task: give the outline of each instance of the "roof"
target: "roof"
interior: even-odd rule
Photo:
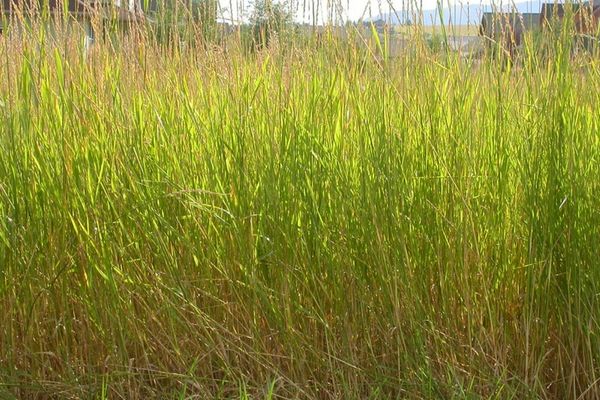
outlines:
[[[585,30],[594,30],[598,20],[600,19],[600,0],[592,0],[579,4],[579,3],[571,5],[576,27],[578,31]],[[565,4],[549,3],[543,3],[541,9],[540,22],[545,25],[550,23],[555,19],[560,20],[564,18],[567,11]]]
[[[540,12],[542,22],[546,21],[550,21],[554,18],[560,18],[564,17],[565,10],[564,8],[564,4],[554,3],[544,3],[541,7],[541,14]]]
[[[1,0],[0,5],[0,11],[5,14],[11,14],[20,12],[27,13],[36,13],[44,10],[48,10],[52,12],[59,12],[68,11],[69,13],[80,14],[87,14],[93,12],[96,7],[100,5],[101,1],[68,0]]]
[[[530,13],[508,12],[483,12],[482,23],[488,23],[493,21],[494,19],[499,20],[509,21],[512,23],[520,23],[527,27],[528,26],[534,27],[538,25],[539,21],[540,13]]]
[[[510,12],[506,13],[498,12],[484,12],[482,16],[480,31],[481,35],[491,36],[494,31],[497,33],[509,27],[516,33],[534,29],[540,25],[540,13],[524,13]]]
[[[566,8],[564,3],[544,3],[541,7],[541,17],[549,20],[554,17],[563,18],[566,12]],[[590,10],[594,10],[600,7],[600,0],[594,0],[592,1],[588,1],[581,3],[574,3],[570,4],[573,12],[578,12],[578,11],[587,9]]]
[[[20,12],[29,13],[36,13],[44,10],[48,10],[52,12],[61,12],[66,11],[72,14],[81,15],[86,15],[102,11],[106,14],[114,16],[121,20],[131,20],[139,17],[143,17],[144,12],[158,10],[158,0],[95,0],[0,0],[0,13],[8,14],[12,14]]]

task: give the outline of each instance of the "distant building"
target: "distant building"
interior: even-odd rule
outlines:
[[[99,21],[102,25],[108,20],[127,24],[144,19],[144,13],[156,9],[158,5],[158,0],[0,0],[0,32],[5,31],[3,23],[17,23],[17,30],[20,29],[20,24],[38,16],[45,15],[49,17],[48,24],[49,29],[53,28],[51,21],[57,17],[66,15],[70,17],[67,22],[83,29],[86,46],[93,42],[96,35],[93,20]]]
[[[14,25],[14,30],[19,31],[22,27],[22,23],[26,23],[37,16],[44,15],[51,17],[55,17],[67,13],[71,18],[67,21],[69,25],[75,25],[82,28],[86,47],[94,41],[94,32],[91,22],[91,15],[100,2],[91,2],[87,3],[77,0],[64,0],[66,1],[52,0],[45,1],[39,0],[0,0],[0,31],[6,32],[9,24]],[[49,23],[48,30],[57,28],[53,25]]]
[[[521,13],[513,12],[509,13],[491,12],[487,12],[483,14],[480,25],[479,33],[490,46],[499,44],[507,51],[512,52],[522,44],[526,33],[538,29],[540,25],[540,13]]]
[[[9,17],[19,15],[30,16],[47,12],[51,14],[59,14],[66,12],[75,17],[85,17],[100,12],[107,16],[114,12],[120,15],[127,15],[127,19],[134,15],[140,15],[146,12],[157,10],[159,2],[158,0],[0,0],[0,10],[4,15]]]
[[[565,9],[564,8],[564,4],[560,3],[545,3],[541,5],[540,20],[540,24],[542,27],[546,27],[556,20],[561,20],[564,16]]]
[[[582,3],[575,3],[568,6],[564,4],[546,3],[542,4],[540,16],[540,23],[543,28],[547,28],[556,25],[563,26],[565,16],[571,15],[573,19],[573,27],[576,33],[596,36],[598,32],[598,23],[600,19],[600,0],[595,0]]]
[[[594,0],[582,3],[566,5],[562,4],[546,3],[542,5],[540,17],[540,23],[543,29],[551,29],[556,32],[568,25],[574,35],[574,40],[575,48],[583,48],[591,51],[598,47],[599,24],[600,18],[600,0]],[[565,18],[570,18],[570,24],[566,24]]]

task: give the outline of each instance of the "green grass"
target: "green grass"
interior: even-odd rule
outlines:
[[[392,61],[334,43],[324,48],[278,46],[251,54],[199,46],[180,51],[159,47],[149,40],[123,40],[118,49],[100,42],[86,58],[67,37],[52,45],[37,37],[28,40],[0,38],[0,355],[0,398],[243,398],[382,399],[394,398],[513,399],[599,398],[600,182],[600,68],[594,59],[571,59],[559,45],[545,58],[529,52],[514,67],[488,58],[473,64],[450,55],[429,54],[423,47]]]

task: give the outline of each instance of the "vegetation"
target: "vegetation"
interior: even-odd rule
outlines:
[[[119,48],[100,42],[86,55],[77,36],[48,37],[36,28],[30,33],[0,37],[0,304],[3,316],[0,332],[0,398],[304,398],[311,399],[466,398],[526,399],[599,397],[600,205],[599,65],[595,58],[572,58],[567,38],[540,57],[529,47],[513,65],[496,59],[464,60],[447,51],[437,55],[420,41],[400,59],[385,59],[384,38],[369,49],[349,46],[331,36],[326,46],[269,47],[248,55],[229,42],[227,49],[161,45],[145,30],[122,35]]]
[[[266,47],[271,43],[274,37],[278,37],[287,33],[291,33],[290,30],[293,19],[290,2],[278,2],[276,3],[271,0],[255,0],[252,4],[252,12],[250,18],[250,24],[252,31],[253,46],[258,47]]]
[[[218,0],[195,0],[179,1],[173,0],[160,2],[154,11],[148,13],[154,27],[153,31],[156,37],[156,41],[176,43],[180,41],[191,42],[195,45],[205,44],[215,40],[217,33]]]

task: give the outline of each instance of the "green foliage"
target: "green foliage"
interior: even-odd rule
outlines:
[[[215,41],[217,34],[217,24],[218,4],[218,0],[189,0],[184,1],[172,0],[158,3],[158,7],[151,17],[155,24],[154,30],[160,43],[172,43],[180,41],[184,41],[189,45],[194,45],[198,41],[205,43]]]
[[[441,33],[434,32],[429,34],[426,34],[425,39],[427,45],[430,50],[434,53],[439,53],[444,50],[446,41]]]
[[[251,2],[252,8],[252,12],[250,20],[250,24],[252,31],[254,46],[259,47],[266,47],[272,42],[274,35],[279,37],[291,32],[293,16],[290,10],[291,6],[289,1],[274,2],[273,0],[255,0]]]
[[[132,43],[126,36],[118,50],[101,42],[83,58],[79,39],[70,35],[45,45],[33,26],[31,36],[0,38],[0,294],[0,396],[8,398],[255,398],[360,399],[418,398],[575,399],[597,396],[600,351],[600,245],[600,141],[598,60],[572,57],[568,35],[549,47],[543,58],[530,47],[520,65],[504,67],[497,59],[466,60],[451,53],[433,54],[420,41],[403,57],[383,61],[372,50],[358,47],[360,37],[280,52],[276,47],[248,56],[232,46],[222,50],[198,46],[170,51],[146,37]]]

